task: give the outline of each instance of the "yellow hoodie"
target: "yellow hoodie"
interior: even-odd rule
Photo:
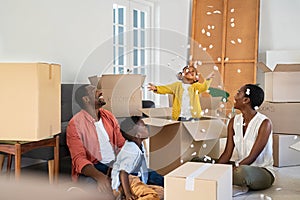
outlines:
[[[174,120],[178,120],[179,117],[181,112],[182,97],[183,91],[182,82],[176,82],[171,84],[160,86],[156,86],[157,90],[156,91],[157,94],[171,94],[173,95],[173,99],[172,118]],[[199,94],[204,92],[207,91],[210,85],[211,81],[211,79],[209,80],[205,80],[204,83],[195,82],[188,88],[188,92],[190,97],[191,113],[192,117],[195,118],[200,118],[201,116],[201,111],[202,111],[200,103]]]

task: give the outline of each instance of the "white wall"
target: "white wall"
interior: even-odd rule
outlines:
[[[112,35],[112,5],[111,1],[103,0],[51,0],[47,1],[43,0],[28,0],[24,1],[16,0],[0,0],[0,62],[26,62],[30,61],[49,62],[54,62],[62,65],[62,82],[73,82],[76,78],[78,71],[84,71],[78,79],[83,82],[87,81],[86,76],[89,72],[89,68],[85,67],[85,70],[81,70],[90,54],[101,45],[105,45],[105,41],[111,39]],[[90,67],[98,67],[101,74],[103,66],[107,65],[107,60],[112,60],[112,52],[102,57],[89,59],[97,62],[90,62]],[[108,53],[111,45],[106,45]]]
[[[36,61],[53,62],[62,64],[62,82],[85,82],[87,76],[101,73],[108,70],[112,60],[112,1],[104,0],[28,0],[24,1],[16,0],[0,0],[0,62],[21,62]],[[190,5],[193,0],[153,0],[157,12],[155,16],[155,27],[159,29],[157,45],[161,48],[157,54],[159,60],[154,67],[160,66],[160,70],[156,70],[156,81],[166,83],[175,80],[175,74],[186,62],[187,58],[189,29],[190,25]],[[266,50],[299,50],[300,44],[299,36],[300,32],[299,20],[300,16],[300,0],[261,0],[259,47],[259,53],[262,58]]]

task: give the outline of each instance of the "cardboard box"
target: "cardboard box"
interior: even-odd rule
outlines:
[[[165,200],[180,200],[184,199],[191,200],[195,199],[216,200],[227,200],[232,199],[232,165],[214,164],[208,164],[191,162],[187,162],[165,176],[165,185],[164,196]]]
[[[273,152],[274,166],[279,167],[292,166],[296,165],[300,165],[300,152],[290,147],[292,145],[300,141],[300,137],[297,135],[276,134],[273,134]]]
[[[1,96],[0,101],[1,111],[0,122],[1,120],[0,133],[0,140],[25,141],[34,141],[46,138],[61,132],[61,72],[60,65],[56,64],[38,63],[0,63],[0,86]]]
[[[150,134],[149,143],[149,164],[150,168],[155,170],[164,175],[168,173],[179,166],[183,163],[191,160],[193,157],[198,156],[210,155],[210,151],[218,155],[219,151],[215,153],[215,146],[219,147],[219,139],[222,135],[226,135],[226,126],[222,120],[218,119],[210,119],[195,121],[190,121],[182,122],[165,119],[155,118],[145,118],[143,122],[148,125]]]
[[[300,112],[300,103],[283,103],[267,102],[263,102],[259,109],[259,112],[265,115],[272,121],[273,127],[273,133],[290,134],[296,134],[300,135],[300,119],[298,115]]]
[[[265,75],[264,80],[265,99],[266,101],[277,102],[300,102],[300,93],[298,92],[300,83],[300,64],[277,64],[273,71],[272,71],[262,63],[258,64],[262,70],[263,70]]]
[[[142,91],[141,87],[145,79],[145,76],[138,74],[116,74],[118,75],[110,74],[104,74],[100,77],[96,77],[96,82],[94,77],[89,77],[91,84],[96,84],[97,82],[98,88],[102,89],[103,94],[106,104],[103,108],[107,109],[113,113],[115,117],[128,117],[134,115],[140,116],[143,114],[140,110],[142,107]]]

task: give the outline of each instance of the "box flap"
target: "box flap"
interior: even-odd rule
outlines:
[[[219,119],[207,119],[205,120],[193,121],[183,122],[183,124],[184,126],[191,135],[195,141],[207,140],[220,138],[221,135],[227,135],[226,132],[226,126],[224,122]]]
[[[156,118],[144,118],[143,120],[146,125],[149,125],[158,127],[162,127],[168,125],[179,123],[181,122],[177,121],[171,120]]]
[[[142,113],[143,113],[149,117],[154,118],[162,118],[171,119],[172,113],[172,108],[170,107],[166,107],[162,108],[146,108],[140,109]]]
[[[257,68],[263,71],[264,72],[271,72],[272,70],[268,67],[267,67],[265,63],[261,62],[258,62],[257,64]]]
[[[300,63],[298,64],[277,64],[274,70],[274,72],[295,72],[300,71]]]
[[[133,88],[141,87],[145,79],[145,76],[140,74],[104,74],[100,77],[98,85],[98,87],[100,83],[102,89],[112,89],[118,86],[117,88],[120,90],[127,89],[129,90],[130,88],[135,87]]]
[[[290,148],[294,149],[295,150],[300,151],[300,141],[290,146]]]

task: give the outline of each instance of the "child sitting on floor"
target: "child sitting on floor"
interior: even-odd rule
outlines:
[[[147,199],[151,199],[156,200],[162,199],[161,195],[163,194],[163,177],[154,171],[149,171],[147,167],[144,148],[143,144],[143,140],[149,137],[149,132],[142,119],[142,117],[138,116],[134,116],[127,118],[122,122],[120,126],[121,132],[126,141],[124,145],[119,153],[115,162],[113,166],[111,175],[112,181],[112,188],[116,196],[125,196],[125,200],[144,199],[147,195]],[[160,186],[152,186],[146,184],[154,184]]]

